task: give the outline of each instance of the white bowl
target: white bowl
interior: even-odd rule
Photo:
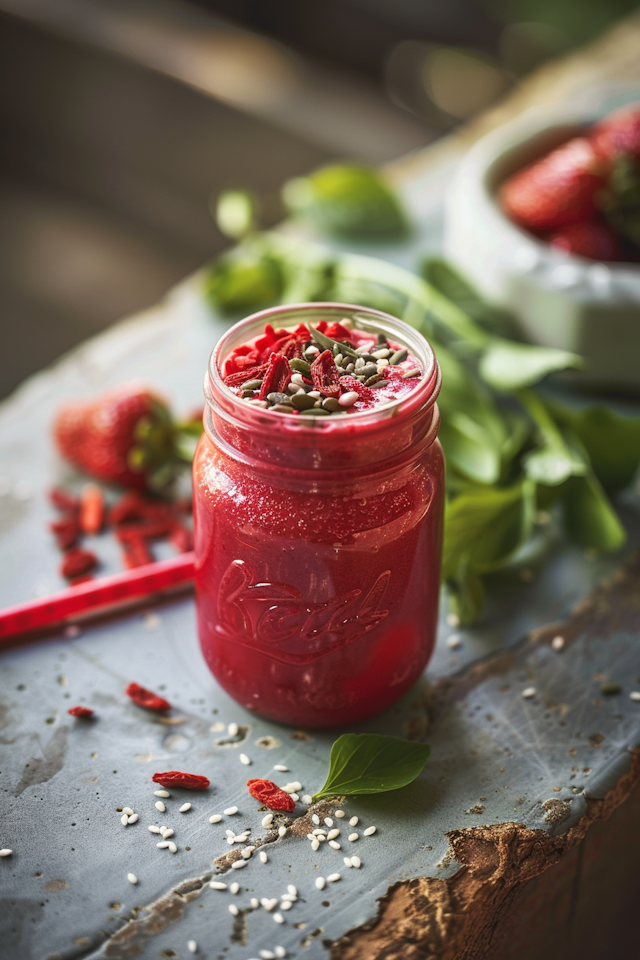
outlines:
[[[458,168],[445,202],[445,254],[488,300],[509,310],[517,319],[525,336],[533,342],[579,353],[586,361],[585,381],[595,387],[640,393],[640,265],[596,262],[558,251],[508,220],[497,201],[496,190],[505,178],[555,146],[580,133],[589,124],[612,109],[611,103],[596,110],[581,110],[563,116],[533,111],[487,135],[470,150]],[[625,96],[626,101],[640,100],[640,90]]]

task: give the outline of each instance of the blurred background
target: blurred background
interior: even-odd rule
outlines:
[[[0,0],[0,315],[3,349],[0,353],[0,397],[79,341],[125,315],[149,305],[228,242],[217,230],[209,211],[210,197],[234,185],[254,189],[265,197],[265,222],[274,224],[282,215],[278,190],[285,180],[335,158],[381,164],[425,146],[494,103],[538,65],[586,42],[635,6],[634,0],[369,0],[324,0],[318,3],[283,0]]]

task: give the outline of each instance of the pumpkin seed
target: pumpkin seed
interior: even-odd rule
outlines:
[[[337,399],[333,397],[326,397],[322,402],[322,407],[326,410],[333,412],[340,410],[340,406]]]
[[[384,344],[386,347],[387,343],[387,339],[385,334],[381,332],[380,331],[377,335],[377,343],[381,345]]]
[[[383,378],[381,373],[377,373],[364,381],[366,386],[370,387],[375,385],[379,381]]]
[[[254,390],[259,389],[262,385],[263,380],[259,379],[252,379],[254,380],[249,380],[242,384],[241,390]]]
[[[252,389],[246,389],[242,391],[241,396],[244,399],[253,398],[255,395],[255,391]]]
[[[294,407],[290,404],[279,403],[274,405],[270,409],[276,412],[285,413],[290,414],[294,412]]]
[[[289,404],[290,400],[291,399],[289,395],[282,392],[273,392],[268,394],[266,399],[273,404]]]
[[[366,379],[378,373],[377,363],[371,362],[365,364],[359,371]]]
[[[405,379],[411,378],[420,375],[421,370],[417,369],[411,369],[403,373],[402,378]]]
[[[389,356],[389,365],[396,365],[401,363],[407,359],[408,355],[408,351],[405,347],[394,352],[390,358]]]
[[[307,410],[301,411],[301,416],[307,417],[308,416],[328,416],[331,414],[326,410],[321,407],[314,407]]]
[[[385,386],[387,385],[389,381],[384,379],[380,379],[375,382],[369,385],[373,389],[374,389]]]
[[[302,411],[303,410],[309,409],[315,405],[315,398],[305,393],[297,393],[288,399],[295,409]]]
[[[309,378],[311,373],[310,364],[304,360],[299,358],[292,358],[289,362],[291,369],[300,373]]]

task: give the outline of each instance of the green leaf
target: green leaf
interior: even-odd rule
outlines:
[[[241,239],[255,229],[256,223],[256,200],[248,191],[230,190],[222,193],[217,199],[215,209],[215,220],[220,231],[225,235],[234,239]]]
[[[606,489],[619,490],[626,488],[632,481],[640,464],[640,417],[620,414],[607,406],[598,404],[579,410],[571,408],[557,402],[552,401],[548,404],[555,417],[562,423],[570,428],[583,444],[589,456],[595,474]]]
[[[565,522],[567,532],[573,541],[584,547],[594,549],[600,552],[612,552],[620,548],[626,540],[626,533],[614,509],[597,479],[593,474],[585,477],[574,477],[568,481],[564,494]]]
[[[424,262],[423,271],[425,278],[449,300],[456,305],[470,317],[492,332],[498,334],[503,334],[509,331],[513,324],[513,319],[508,312],[484,301],[477,292],[450,264],[439,258],[430,258]]]
[[[394,736],[364,733],[359,735],[350,733],[340,736],[334,743],[331,750],[329,770],[325,784],[313,797],[314,802],[320,798],[335,795],[351,795],[374,794],[398,789],[410,783],[419,775],[429,758],[430,749],[428,745],[402,739]]]
[[[578,445],[567,440],[561,433],[541,398],[531,390],[519,390],[519,397],[536,425],[542,442],[540,446],[525,455],[522,462],[526,475],[537,483],[546,486],[557,486],[565,482],[569,477],[589,474],[591,468],[588,458]]]
[[[358,355],[355,350],[350,344],[334,340],[323,333],[311,325],[309,325],[314,341],[322,346],[325,350],[328,349],[333,352],[334,347],[339,349],[343,353],[357,359]]]
[[[467,558],[458,566],[454,577],[447,581],[450,604],[453,612],[459,617],[460,623],[464,625],[472,623],[479,618],[484,607],[485,599],[485,592],[482,579]]]
[[[582,359],[575,354],[565,351],[499,339],[495,339],[488,346],[480,360],[479,371],[484,380],[495,389],[503,391],[512,391],[531,386],[553,372],[570,368],[578,368],[582,366]]]
[[[352,165],[332,165],[323,168],[309,176],[289,181],[283,189],[283,199],[290,212],[310,219],[320,231],[343,236],[358,237],[369,239],[400,235],[407,230],[407,221],[399,201],[394,193],[376,171],[368,167]]]
[[[283,289],[283,274],[280,264],[273,256],[261,249],[260,244],[252,245],[246,244],[216,261],[210,268],[205,280],[205,295],[209,302],[224,313],[232,313],[257,309],[279,299]]]

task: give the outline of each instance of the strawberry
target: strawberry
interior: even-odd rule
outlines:
[[[614,261],[623,259],[624,255],[620,242],[614,232],[603,221],[592,221],[594,222],[569,225],[556,230],[548,239],[551,246],[566,252],[593,260],[604,261]]]
[[[183,430],[174,423],[167,405],[147,388],[137,383],[129,383],[92,399],[72,401],[58,411],[53,428],[56,443],[63,457],[89,474],[106,481],[118,483],[131,487],[161,486],[173,476],[176,458],[185,456],[179,442]]]
[[[504,211],[515,221],[535,232],[548,231],[564,226],[590,220],[596,213],[595,195],[604,183],[604,165],[587,138],[579,137],[565,143],[509,178],[500,190],[500,198]]]
[[[640,104],[632,104],[614,112],[593,126],[591,131],[590,138],[595,150],[605,161],[612,162],[622,155],[633,158],[636,162],[640,162]]]

